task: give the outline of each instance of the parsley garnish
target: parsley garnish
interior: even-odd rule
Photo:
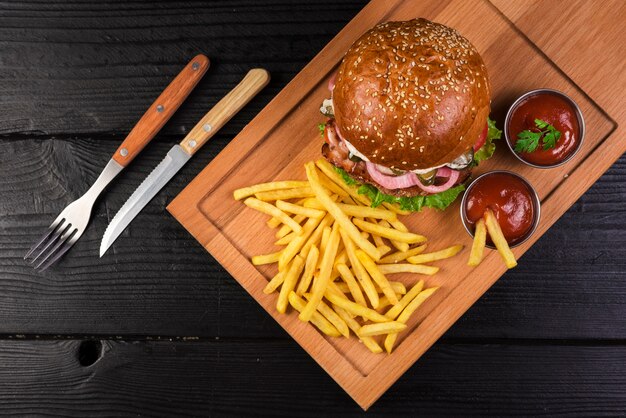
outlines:
[[[561,132],[556,129],[555,127],[544,121],[536,118],[534,121],[539,132],[535,132],[529,130],[525,130],[517,134],[518,139],[514,148],[516,152],[522,152],[529,153],[535,151],[538,147],[541,139],[543,150],[547,150],[555,147],[557,142],[561,136]]]

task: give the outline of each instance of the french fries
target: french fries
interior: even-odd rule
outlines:
[[[278,261],[282,252],[282,250],[273,253],[262,255],[253,256],[251,260],[253,265],[261,265],[274,263]]]
[[[408,261],[413,264],[422,264],[440,260],[452,257],[458,253],[463,249],[463,245],[455,245],[445,249],[430,253],[425,253],[414,256],[407,258],[407,262]]]
[[[435,287],[433,288],[425,289],[416,296],[406,307],[398,317],[396,322],[399,323],[406,324],[406,323],[410,317],[419,306],[435,292],[439,288]],[[397,333],[389,333],[386,337],[384,342],[384,346],[387,352],[390,354],[392,350],[398,335]]]
[[[474,238],[472,246],[468,263],[469,266],[478,266],[482,260],[486,241],[486,228],[484,218],[480,218],[477,223],[475,227]]]
[[[426,241],[425,237],[420,235],[401,231],[365,221],[356,218],[353,219],[354,225],[360,227],[363,231],[396,241],[407,243],[407,244],[422,243]]]
[[[506,267],[510,269],[516,266],[517,262],[503,234],[500,226],[495,216],[491,210],[488,208],[484,215],[485,223],[486,228],[493,242],[505,263]]]
[[[320,271],[313,283],[312,294],[304,310],[302,310],[298,318],[303,321],[309,321],[313,313],[317,308],[324,295],[329,282],[335,258],[339,244],[340,237],[337,223],[335,223],[331,232],[327,247],[322,256],[322,260],[320,264]]]
[[[308,178],[312,188],[315,193],[316,197],[325,208],[333,217],[338,224],[344,229],[356,245],[377,261],[381,258],[378,250],[373,244],[362,237],[355,225],[350,220],[346,214],[341,211],[341,210],[325,191],[319,182],[319,178],[314,163],[307,163],[305,166]]]
[[[261,184],[236,190],[232,195],[251,208],[271,216],[266,225],[275,229],[275,244],[282,247],[276,251],[253,256],[251,260],[254,265],[277,264],[278,271],[262,290],[267,294],[277,293],[276,311],[287,314],[290,309],[297,311],[300,320],[311,323],[326,335],[334,337],[355,335],[372,353],[391,352],[398,333],[406,329],[409,317],[427,296],[423,280],[409,282],[402,278],[390,280],[385,275],[396,273],[434,275],[440,268],[422,264],[450,257],[463,248],[453,247],[424,255],[426,237],[410,231],[398,217],[405,213],[394,205],[385,204],[371,209],[369,198],[358,193],[357,187],[346,184],[339,173],[325,160],[305,164],[307,181],[284,181]],[[399,250],[391,254],[392,246]]]
[[[378,323],[365,325],[360,328],[358,336],[363,337],[369,337],[384,334],[395,334],[405,329],[407,324],[395,321],[390,322]]]
[[[253,186],[241,188],[234,191],[233,194],[235,200],[240,200],[244,198],[249,197],[258,193],[263,192],[284,189],[289,189],[300,188],[309,186],[306,181],[277,181],[273,182],[258,184]]]

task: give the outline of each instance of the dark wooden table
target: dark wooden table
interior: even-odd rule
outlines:
[[[261,2],[247,0],[208,2],[15,2],[0,3],[0,415],[122,416],[126,415],[297,416],[358,416],[363,412],[163,208],[363,6],[363,1]],[[617,415],[626,414],[626,158],[622,157],[563,217],[464,317],[369,410],[369,416],[518,414]],[[38,274],[22,261],[23,254],[59,211],[88,188],[133,124],[187,60],[200,51],[210,57],[213,65],[202,82],[165,128],[96,204],[91,224],[81,240],[54,270]],[[239,114],[161,191],[120,238],[131,251],[98,258],[99,242],[107,222],[159,160],[250,67],[266,67],[273,75],[271,84]]]

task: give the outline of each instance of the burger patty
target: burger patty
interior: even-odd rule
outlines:
[[[407,188],[397,189],[387,189],[374,181],[368,172],[364,161],[355,162],[349,159],[349,152],[345,144],[341,143],[336,145],[330,144],[325,142],[322,147],[322,155],[333,165],[344,170],[358,182],[370,184],[379,189],[382,193],[399,197],[409,197],[430,195],[418,186],[412,186]],[[464,182],[471,175],[471,168],[462,169],[458,180],[454,186]]]

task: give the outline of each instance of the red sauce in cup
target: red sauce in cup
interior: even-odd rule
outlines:
[[[532,191],[522,179],[510,173],[494,172],[478,179],[475,183],[470,186],[465,202],[465,214],[467,222],[473,230],[475,223],[481,218],[487,209],[492,210],[502,230],[504,236],[509,244],[513,245],[524,239],[533,228],[535,220],[533,198]]]
[[[513,150],[518,139],[517,135],[524,130],[529,130],[535,132],[540,132],[535,123],[535,119],[540,119],[554,126],[561,134],[560,139],[556,142],[556,146],[544,151],[541,140],[536,150],[530,153],[513,151],[522,159],[532,164],[540,166],[550,166],[558,164],[569,158],[574,154],[581,139],[581,130],[575,107],[566,98],[552,92],[540,92],[529,96],[513,109],[506,129],[511,146]]]

